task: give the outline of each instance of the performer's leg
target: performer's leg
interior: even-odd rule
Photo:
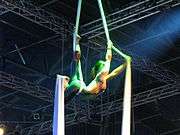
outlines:
[[[76,67],[74,76],[72,78],[72,82],[74,80],[78,80],[83,81],[83,77],[81,65],[81,61],[79,60],[80,61],[76,62]]]
[[[66,94],[65,99],[65,104],[66,104],[70,101],[76,96],[79,91],[80,90],[75,89],[74,88],[71,92],[67,93],[64,94]],[[70,91],[70,89],[68,90]]]
[[[70,100],[80,92],[83,87],[85,87],[85,84],[83,80],[83,76],[82,71],[80,58],[81,54],[80,46],[79,43],[80,37],[77,38],[76,49],[74,53],[74,59],[76,63],[75,72],[72,78],[71,79],[69,86],[67,88],[68,91],[66,92],[68,93],[65,99],[66,103],[67,102]]]
[[[76,62],[76,68],[75,73],[71,79],[71,80],[67,88],[66,96],[65,99],[65,103],[69,102],[71,100],[79,93],[82,88],[82,84],[84,83],[83,81],[83,77],[81,68],[81,64],[80,59],[77,64]]]
[[[81,68],[81,63],[80,59],[81,55],[81,51],[79,42],[80,40],[80,36],[77,36],[76,47],[76,49],[74,53],[74,59],[76,63],[76,66],[75,73],[72,79],[75,80],[75,79],[83,81],[82,69]]]
[[[76,37],[75,51],[73,53],[74,61],[76,62],[75,73],[73,77],[72,76],[71,80],[82,80],[83,81],[82,69],[81,68],[81,63],[80,59],[81,55],[81,51],[79,42],[81,38],[78,34]]]

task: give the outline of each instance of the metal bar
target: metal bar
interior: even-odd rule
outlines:
[[[26,63],[21,52],[20,51],[17,45],[15,43],[16,50],[18,53],[24,65],[26,64]]]
[[[170,135],[174,133],[177,133],[175,134],[180,133],[180,128],[177,129],[175,129],[167,132],[161,133],[159,134],[162,135]]]
[[[52,102],[53,97],[52,92],[52,91],[44,87],[40,86],[38,86],[32,83],[20,78],[14,76],[10,74],[8,74],[4,72],[0,71],[0,80],[1,86],[7,87],[15,90],[20,91],[24,93],[28,94],[35,97],[47,102]]]
[[[0,100],[7,97],[15,94],[19,92],[17,91],[7,94],[4,95],[0,97]],[[0,84],[1,86],[1,82]]]
[[[135,107],[147,104],[151,102],[153,102],[158,99],[163,99],[172,96],[179,95],[180,93],[179,89],[176,88],[179,88],[179,84],[169,84],[153,89],[140,93],[139,93],[134,96],[133,97],[133,103],[135,103],[131,106]],[[113,113],[118,112],[122,110],[122,99],[118,99],[110,102],[99,105],[93,109],[93,108],[90,109],[90,113],[93,113],[95,109],[98,113],[96,113],[97,115],[101,114],[104,116],[109,115]],[[81,116],[78,120],[76,119],[75,118],[78,112],[70,114],[66,114],[66,127],[74,125],[79,123],[80,122],[88,122],[89,119],[87,119],[88,115],[86,116]],[[45,130],[49,132],[51,129],[47,128],[50,130]],[[104,111],[108,111],[108,115],[106,112]],[[49,123],[52,123],[52,121],[49,121]],[[35,128],[38,125],[34,125]],[[107,99],[103,99],[106,101],[107,101]],[[112,105],[110,108],[108,107],[111,105]],[[90,123],[93,124],[93,122]],[[107,109],[108,108],[110,109]],[[42,126],[42,123],[41,124]],[[32,128],[33,130],[33,127]]]
[[[49,1],[46,3],[40,6],[42,8],[50,5],[60,0],[52,0],[50,1]]]
[[[128,7],[124,9],[120,9],[120,10],[108,15],[107,18],[108,26],[110,31],[113,30],[117,29],[121,27],[137,21],[144,18],[158,13],[162,11],[160,7],[167,9],[171,7],[178,6],[180,3],[179,1],[175,0],[171,0],[167,1],[163,0],[159,0],[155,2],[154,2],[151,0],[140,0],[135,4],[133,3]],[[93,21],[82,26],[82,36],[86,36],[90,38],[89,39],[96,37],[104,33],[103,27],[101,24],[101,19],[96,19],[98,20]]]
[[[15,4],[13,1],[7,0],[2,0],[4,1],[0,1],[1,6],[6,9],[9,10],[14,13],[20,16],[37,24],[44,27],[49,29],[57,33],[61,34],[63,26],[66,25],[70,28],[68,29],[65,29],[66,32],[70,32],[71,34],[71,30],[68,30],[71,29],[72,25],[62,17],[55,16],[55,15],[46,11],[45,10],[35,6],[30,3],[30,2],[22,0],[18,1]]]

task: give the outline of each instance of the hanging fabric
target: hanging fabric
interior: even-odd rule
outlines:
[[[124,58],[127,62],[126,72],[125,76],[124,93],[123,107],[122,124],[121,131],[121,135],[130,135],[131,133],[131,90],[132,92],[131,87],[131,58],[127,55],[122,52],[115,47],[113,46],[112,45],[112,49]],[[106,38],[107,38],[107,42],[111,41],[110,38],[107,24],[103,8],[101,0],[97,0],[98,2],[99,8],[101,13],[101,17],[102,19],[105,32]]]
[[[76,45],[76,39],[78,34],[79,28],[79,24],[81,12],[82,0],[79,0],[78,5],[77,11],[76,20],[75,28],[73,29],[75,29],[73,35],[73,52],[75,52],[76,48],[75,49]]]

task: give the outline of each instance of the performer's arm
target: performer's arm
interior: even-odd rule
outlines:
[[[107,75],[106,79],[109,80],[117,76],[121,73],[123,72],[123,71],[126,67],[128,62],[131,62],[131,57],[127,55],[125,58],[125,63],[121,65],[115,69],[108,75]]]
[[[126,67],[127,63],[125,63],[119,66],[115,69],[109,74],[107,75],[106,79],[109,80],[117,76],[121,73],[123,72]]]

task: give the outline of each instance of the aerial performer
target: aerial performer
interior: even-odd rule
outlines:
[[[119,75],[125,68],[126,67],[128,58],[126,59],[125,60],[124,64],[123,64],[119,66],[111,72],[109,72],[110,70],[110,66],[112,58],[112,49],[113,43],[110,41],[107,42],[107,47],[106,51],[105,58],[104,60],[98,60],[92,69],[92,74],[93,79],[89,85],[86,85],[83,79],[83,77],[81,65],[81,59],[80,61],[81,56],[80,43],[79,45],[80,38],[77,34],[76,37],[76,48],[74,52],[73,51],[74,58],[75,64],[76,62],[75,72],[71,79],[69,83],[66,83],[66,90],[71,92],[70,93],[69,97],[65,100],[69,100],[75,96],[79,94],[83,94],[85,96],[95,96],[99,94],[100,93],[105,91],[107,87],[107,81]]]
[[[107,87],[107,81],[119,75],[124,70],[126,66],[128,61],[131,61],[131,58],[128,56],[119,51],[118,49],[114,47],[112,42],[110,39],[107,27],[105,27],[106,36],[107,40],[107,44],[105,56],[104,60],[98,60],[92,69],[92,75],[93,79],[89,85],[86,85],[83,79],[83,77],[81,65],[81,59],[80,61],[81,56],[80,41],[81,37],[78,34],[79,21],[80,17],[81,6],[82,0],[79,0],[78,11],[77,13],[76,24],[75,30],[73,36],[73,58],[76,64],[75,71],[74,75],[71,77],[69,82],[68,84],[68,79],[65,86],[65,90],[69,93],[67,97],[65,99],[66,102],[70,100],[75,96],[81,94],[84,96],[90,97],[98,95],[100,93],[105,91]],[[124,64],[121,65],[116,68],[111,72],[110,71],[110,66],[112,58],[112,50],[113,48],[116,52],[120,52],[120,54],[124,55]],[[103,19],[104,22],[105,18],[104,12],[101,12],[101,15]],[[103,10],[101,3],[99,3],[100,10]],[[99,0],[97,1],[100,2]]]

